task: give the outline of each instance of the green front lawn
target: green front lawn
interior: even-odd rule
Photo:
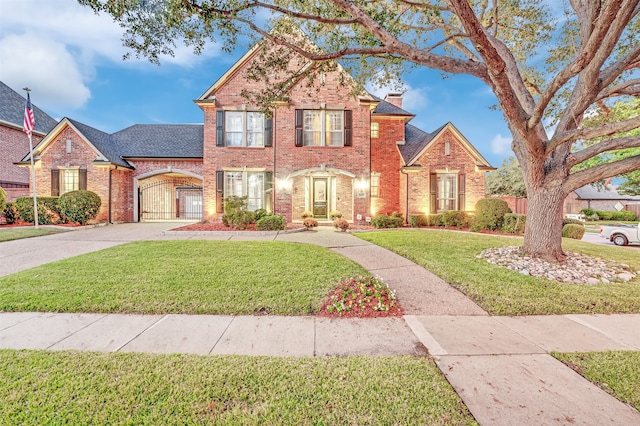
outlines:
[[[624,351],[611,351],[607,352],[577,353],[552,353],[553,356],[572,368],[584,377],[621,401],[640,410],[640,352]]]
[[[439,230],[399,230],[356,234],[360,238],[374,243],[397,253],[428,269],[460,290],[493,315],[520,315],[586,313],[640,313],[640,277],[624,284],[590,285],[563,284],[539,278],[535,278],[492,265],[476,256],[485,248],[522,245],[522,238],[507,237]],[[565,250],[606,258],[630,265],[635,270],[640,270],[640,257],[637,250],[586,243],[580,241],[565,239],[562,244]]]
[[[266,313],[281,315],[303,315],[317,312],[328,293],[347,277],[369,274],[357,264],[324,248],[310,245],[274,242],[197,241],[141,241],[127,244],[51,263],[0,278],[0,311],[116,312],[125,313],[253,314]]]
[[[310,425],[464,425],[477,424],[464,405],[430,358],[412,357],[365,357],[281,358],[229,356],[161,355],[146,354],[25,351],[0,350],[0,402],[0,424],[185,424],[248,425],[267,424]]]
[[[0,227],[0,242],[34,237],[47,235],[59,233],[68,231],[56,228],[45,228],[39,227],[37,230],[33,227],[14,227],[4,228]]]

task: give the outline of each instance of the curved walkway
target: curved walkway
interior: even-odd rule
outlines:
[[[640,424],[640,413],[593,385],[549,355],[550,351],[566,352],[612,350],[640,350],[640,315],[584,315],[505,317],[490,316],[465,296],[425,269],[393,253],[345,233],[336,232],[331,228],[320,228],[316,232],[251,234],[191,233],[166,231],[172,223],[142,223],[93,228],[29,239],[0,243],[0,261],[3,275],[53,261],[137,240],[164,239],[197,239],[270,240],[317,244],[335,251],[355,261],[384,280],[394,289],[406,312],[404,318],[366,319],[332,319],[313,317],[79,314],[22,313],[0,313],[0,348],[65,349],[108,351],[169,352],[290,356],[362,355],[425,355],[427,349],[479,423],[489,425],[536,424]]]

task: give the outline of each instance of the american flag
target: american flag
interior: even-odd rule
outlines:
[[[23,131],[24,132],[30,135],[34,128],[35,120],[29,93],[27,95],[27,100],[25,106],[24,118]]]

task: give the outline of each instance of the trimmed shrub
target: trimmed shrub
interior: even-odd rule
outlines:
[[[277,230],[282,230],[286,229],[286,223],[284,217],[277,215],[268,215],[263,217],[256,221],[256,228],[260,230],[266,230],[270,231]]]
[[[444,219],[442,214],[431,214],[427,216],[427,226],[444,226]]]
[[[332,210],[330,213],[330,218],[332,221],[336,219],[342,218],[342,216],[343,216],[341,212],[337,210]]]
[[[2,213],[2,215],[5,219],[6,224],[15,224],[19,217],[19,214],[16,208],[14,203],[10,202],[7,202]]]
[[[505,214],[512,212],[506,201],[496,198],[485,198],[478,201],[475,206],[475,218],[471,226],[471,230],[476,232],[484,229],[493,230],[501,229],[504,219]]]
[[[427,226],[427,217],[426,215],[416,214],[413,214],[409,215],[409,226],[414,227]]]
[[[593,215],[597,213],[596,212],[594,209],[590,208],[585,208],[581,210],[580,213],[583,214],[588,217]]]
[[[253,211],[242,210],[229,213],[225,213],[223,216],[223,223],[227,226],[237,229],[242,230],[246,229],[252,224],[256,223],[255,214]]]
[[[396,228],[402,226],[403,220],[402,216],[388,216],[384,214],[380,214],[373,219],[371,223],[374,227],[379,229],[384,228]]]
[[[562,221],[563,223],[563,227],[568,224],[574,224],[584,226],[584,223],[581,221],[577,219],[565,218],[564,217]]]
[[[526,215],[523,214],[505,213],[502,229],[503,232],[521,235],[524,234],[526,222]]]
[[[466,213],[462,211],[457,211],[451,210],[453,211],[445,211],[442,215],[442,221],[445,226],[450,226],[458,228],[468,227],[469,223],[468,217]]]
[[[34,214],[33,201],[32,197],[21,197],[16,200],[14,205],[20,217],[23,222],[31,223],[35,223]],[[49,210],[41,199],[36,199],[38,211],[38,224],[41,225],[51,224],[51,214]]]
[[[584,235],[585,231],[585,227],[583,225],[579,225],[570,223],[563,226],[562,231],[562,237],[575,239],[580,240]]]
[[[334,220],[333,224],[336,229],[340,229],[343,233],[344,232],[350,227],[350,225],[347,220],[346,220],[342,218],[339,218]]]
[[[101,204],[101,198],[94,192],[86,190],[77,190],[68,192],[59,197],[59,203],[61,215],[69,221],[83,225],[97,217]]]
[[[303,220],[303,225],[307,231],[318,226],[318,221],[313,218],[307,218]]]
[[[638,219],[637,215],[631,211],[605,211],[597,210],[595,213],[599,216],[600,220],[626,221],[634,221]]]
[[[4,211],[6,204],[6,193],[2,187],[0,187],[0,211]]]

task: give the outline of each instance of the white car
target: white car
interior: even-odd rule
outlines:
[[[600,227],[600,236],[608,239],[616,245],[623,246],[636,243],[640,244],[640,222],[636,225],[627,225],[623,224],[613,225],[604,225]]]

